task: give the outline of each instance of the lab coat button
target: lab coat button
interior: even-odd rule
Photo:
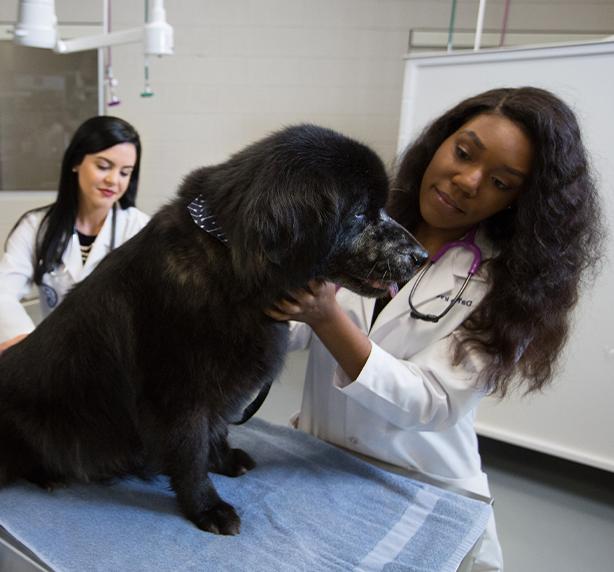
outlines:
[[[353,437],[349,437],[348,440],[351,444],[356,445],[358,443],[358,439],[357,438],[352,436]]]

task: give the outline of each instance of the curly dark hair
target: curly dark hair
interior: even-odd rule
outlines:
[[[458,364],[467,349],[476,348],[490,357],[489,364],[481,373],[480,379],[489,393],[503,397],[511,386],[523,384],[527,392],[540,389],[552,379],[557,360],[568,336],[571,310],[577,302],[582,276],[599,261],[603,234],[598,193],[591,177],[586,153],[575,114],[562,100],[546,90],[530,87],[494,89],[464,100],[430,124],[401,156],[388,207],[389,214],[411,231],[420,223],[419,194],[422,178],[435,152],[444,141],[478,114],[498,114],[511,120],[529,136],[534,148],[533,167],[525,188],[512,208],[501,211],[480,224],[498,252],[488,263],[491,288],[479,306],[462,325],[462,341],[456,347],[454,361]]]

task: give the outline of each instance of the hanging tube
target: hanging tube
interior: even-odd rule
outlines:
[[[479,4],[477,21],[476,24],[476,28],[474,46],[474,50],[476,51],[480,49],[481,38],[482,34],[486,1],[487,0],[480,0]]]
[[[511,0],[505,0],[503,20],[502,21],[500,38],[499,47],[503,47],[504,46],[508,23],[509,9]]]
[[[455,24],[456,10],[457,0],[452,0],[452,4],[450,18],[448,33],[447,50],[449,52],[451,52],[453,48],[453,33]]]

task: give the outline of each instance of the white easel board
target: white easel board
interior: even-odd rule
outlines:
[[[479,434],[614,472],[614,41],[560,45],[407,57],[406,62],[399,141],[399,152],[431,121],[464,98],[495,87],[516,87],[528,85],[549,89],[568,103],[577,114],[599,186],[608,232],[606,259],[601,273],[596,281],[582,296],[575,314],[575,323],[558,373],[553,384],[541,394],[525,397],[515,395],[502,402],[488,398],[480,405],[476,425]]]

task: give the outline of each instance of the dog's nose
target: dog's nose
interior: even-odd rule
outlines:
[[[413,262],[416,267],[417,268],[423,265],[428,259],[428,253],[422,247],[418,247],[410,255]]]

